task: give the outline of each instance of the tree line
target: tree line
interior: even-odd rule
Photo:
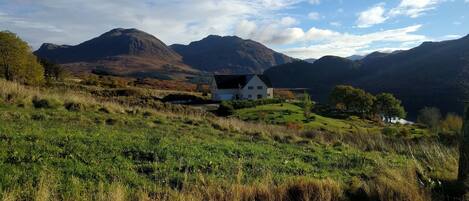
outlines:
[[[406,118],[406,113],[404,108],[401,104],[401,101],[389,93],[380,93],[375,96],[361,89],[346,85],[337,85],[332,91],[330,95],[329,102],[334,108],[343,112],[350,114],[357,115],[363,118],[382,118],[386,122],[390,122],[394,118]]]
[[[8,31],[0,31],[0,77],[10,81],[16,81],[24,84],[35,85],[44,83],[46,81],[59,80],[63,78],[65,74],[63,68],[59,65],[43,59],[39,59],[33,54],[31,49],[28,44],[15,34]]]

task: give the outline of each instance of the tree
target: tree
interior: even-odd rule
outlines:
[[[448,113],[445,118],[440,123],[440,127],[443,131],[448,132],[456,133],[457,134],[461,133],[461,131],[463,124],[463,120],[459,115],[452,113]]]
[[[65,71],[62,66],[53,62],[51,62],[45,59],[40,59],[39,61],[44,68],[44,76],[47,81],[51,81],[54,80],[56,81],[63,80],[65,76]]]
[[[0,31],[0,77],[7,79],[5,80],[16,81],[28,84],[37,84],[42,82],[43,78],[44,70],[42,66],[38,63],[36,57],[32,53],[30,48],[27,43],[20,39],[16,34],[6,31]]]
[[[441,118],[441,114],[439,109],[434,107],[426,107],[422,109],[421,109],[417,118],[417,122],[420,123],[424,124],[433,130],[436,131],[438,128],[439,123]]]
[[[363,118],[371,114],[374,101],[374,96],[364,91],[364,90],[345,85],[339,85],[335,87],[330,96],[330,103],[338,109],[342,109],[347,112],[359,115]]]
[[[388,93],[381,93],[376,96],[373,105],[373,112],[381,117],[384,117],[385,121],[389,123],[390,122],[392,118],[396,117],[401,118],[405,118],[406,114],[406,113],[403,106],[401,105],[401,101],[394,97],[392,94]]]
[[[307,92],[305,92],[304,95],[303,100],[303,104],[304,114],[305,118],[309,119],[311,116],[311,111],[313,107],[313,103],[311,99],[311,98]]]

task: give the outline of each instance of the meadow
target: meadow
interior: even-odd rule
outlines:
[[[238,110],[232,117],[224,118],[187,106],[174,105],[159,102],[151,90],[137,88],[135,93],[95,93],[110,91],[106,88],[84,86],[77,84],[35,88],[0,80],[0,199],[5,200],[272,200],[367,200],[398,201],[441,200],[452,192],[445,184],[457,179],[458,149],[453,138],[446,139],[425,129],[412,126],[387,126],[352,118],[344,120],[333,119],[314,114],[314,120],[305,120],[299,107],[289,103],[268,105]]]

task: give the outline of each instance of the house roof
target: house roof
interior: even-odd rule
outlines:
[[[267,87],[272,87],[272,85],[270,81],[267,76],[263,75],[247,74],[249,75],[214,75],[214,80],[216,83],[218,89],[233,89],[244,88],[245,85],[251,80],[253,76],[258,76],[264,83]]]

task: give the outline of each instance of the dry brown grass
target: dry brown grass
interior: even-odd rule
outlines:
[[[268,176],[264,180],[251,184],[229,184],[213,182],[201,176],[201,178],[193,184],[186,185],[180,190],[175,190],[169,187],[162,187],[158,189],[133,189],[119,183],[105,184],[100,183],[97,189],[88,189],[79,185],[85,185],[81,183],[75,183],[75,188],[79,190],[65,196],[54,193],[58,191],[54,184],[54,180],[48,180],[55,175],[43,174],[38,183],[33,195],[33,199],[44,201],[48,200],[52,201],[59,200],[84,200],[117,201],[135,200],[142,201],[215,201],[331,201],[360,200],[347,195],[345,189],[350,188],[341,183],[335,181],[331,179],[294,178],[279,184],[275,184]],[[362,193],[362,199],[370,200],[391,201],[425,201],[430,200],[430,193],[419,185],[415,168],[410,167],[402,170],[383,168],[373,177],[365,181],[360,180],[355,182],[352,193]],[[18,188],[3,192],[2,201],[8,201],[20,200],[21,196],[20,192]]]
[[[398,170],[388,169],[383,169],[376,175],[380,175],[378,177],[368,183],[368,187],[367,192],[370,197],[378,200],[395,201],[424,201],[431,200],[430,193],[423,189],[421,185],[417,179],[416,171],[412,168],[405,169]]]

